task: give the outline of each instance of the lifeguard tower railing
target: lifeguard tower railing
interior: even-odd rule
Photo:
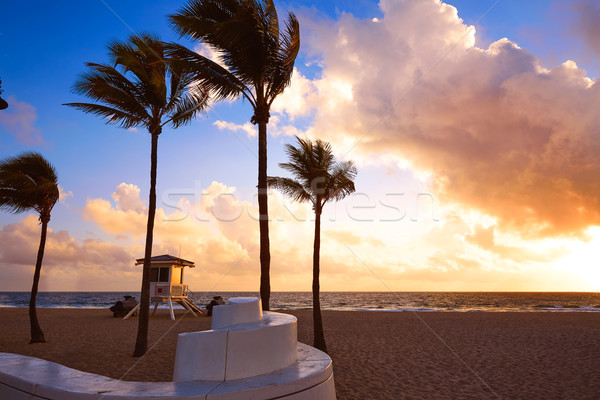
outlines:
[[[165,282],[163,283],[151,283],[151,288],[150,292],[152,297],[157,297],[168,298],[169,296],[172,298],[188,297],[188,285],[172,283]]]

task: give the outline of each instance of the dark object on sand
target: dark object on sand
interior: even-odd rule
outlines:
[[[109,308],[113,313],[113,317],[117,318],[118,317],[123,317],[129,313],[138,303],[134,297],[130,296],[124,296],[125,300],[123,301],[117,301],[115,305]]]
[[[214,296],[210,303],[206,306],[207,312],[207,316],[212,316],[212,311],[214,306],[219,305],[225,305],[225,301],[223,300],[221,296]]]

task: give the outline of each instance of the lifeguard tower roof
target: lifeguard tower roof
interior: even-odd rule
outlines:
[[[168,263],[174,265],[187,266],[194,269],[195,265],[194,262],[190,261],[180,258],[172,256],[168,254],[156,256],[150,258],[151,264],[163,264]],[[136,259],[136,265],[140,265],[144,263],[144,258]]]

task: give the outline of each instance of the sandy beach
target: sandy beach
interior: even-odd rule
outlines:
[[[323,315],[328,345],[333,362],[338,399],[599,399],[600,393],[600,315],[593,313],[410,313],[325,311]],[[150,344],[154,345],[145,357],[136,360],[131,356],[137,327],[137,317],[126,321],[113,318],[109,310],[53,309],[38,309],[39,318],[49,343],[29,345],[27,309],[1,308],[0,352],[11,352],[50,360],[77,369],[126,380],[171,381],[177,334],[183,332],[210,329],[210,317],[194,318],[178,310],[176,323],[168,319],[168,310],[160,310],[150,324]],[[291,311],[298,319],[298,335],[301,342],[311,344],[311,311]]]

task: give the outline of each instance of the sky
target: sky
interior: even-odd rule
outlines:
[[[339,160],[353,160],[357,166],[356,193],[340,202],[328,204],[323,215],[321,249],[321,291],[600,291],[600,271],[597,254],[600,243],[600,89],[596,82],[600,73],[600,5],[592,0],[481,0],[275,1],[281,20],[292,10],[300,21],[301,47],[290,87],[273,104],[269,126],[268,175],[287,176],[278,164],[287,160],[283,147],[297,136],[330,141]],[[0,79],[9,108],[0,112],[0,157],[11,157],[25,151],[40,151],[57,169],[62,196],[52,213],[40,285],[41,291],[139,291],[142,269],[133,261],[143,256],[149,186],[150,135],[141,128],[125,130],[61,104],[86,100],[70,91],[85,62],[107,62],[106,43],[140,32],[154,32],[166,41],[176,41],[212,58],[218,56],[208,47],[176,37],[165,18],[186,4],[182,1],[129,1],[99,0],[82,2],[5,2],[0,5]],[[257,138],[250,105],[241,100],[217,103],[189,126],[164,130],[159,139],[157,198],[153,255],[169,253],[197,263],[185,277],[192,291],[258,291],[260,270],[256,191],[257,173]],[[269,194],[271,245],[271,285],[273,291],[311,291],[314,218],[310,205],[293,203],[275,191]],[[9,214],[0,212],[0,291],[28,291],[31,285],[40,229],[35,213]]]

